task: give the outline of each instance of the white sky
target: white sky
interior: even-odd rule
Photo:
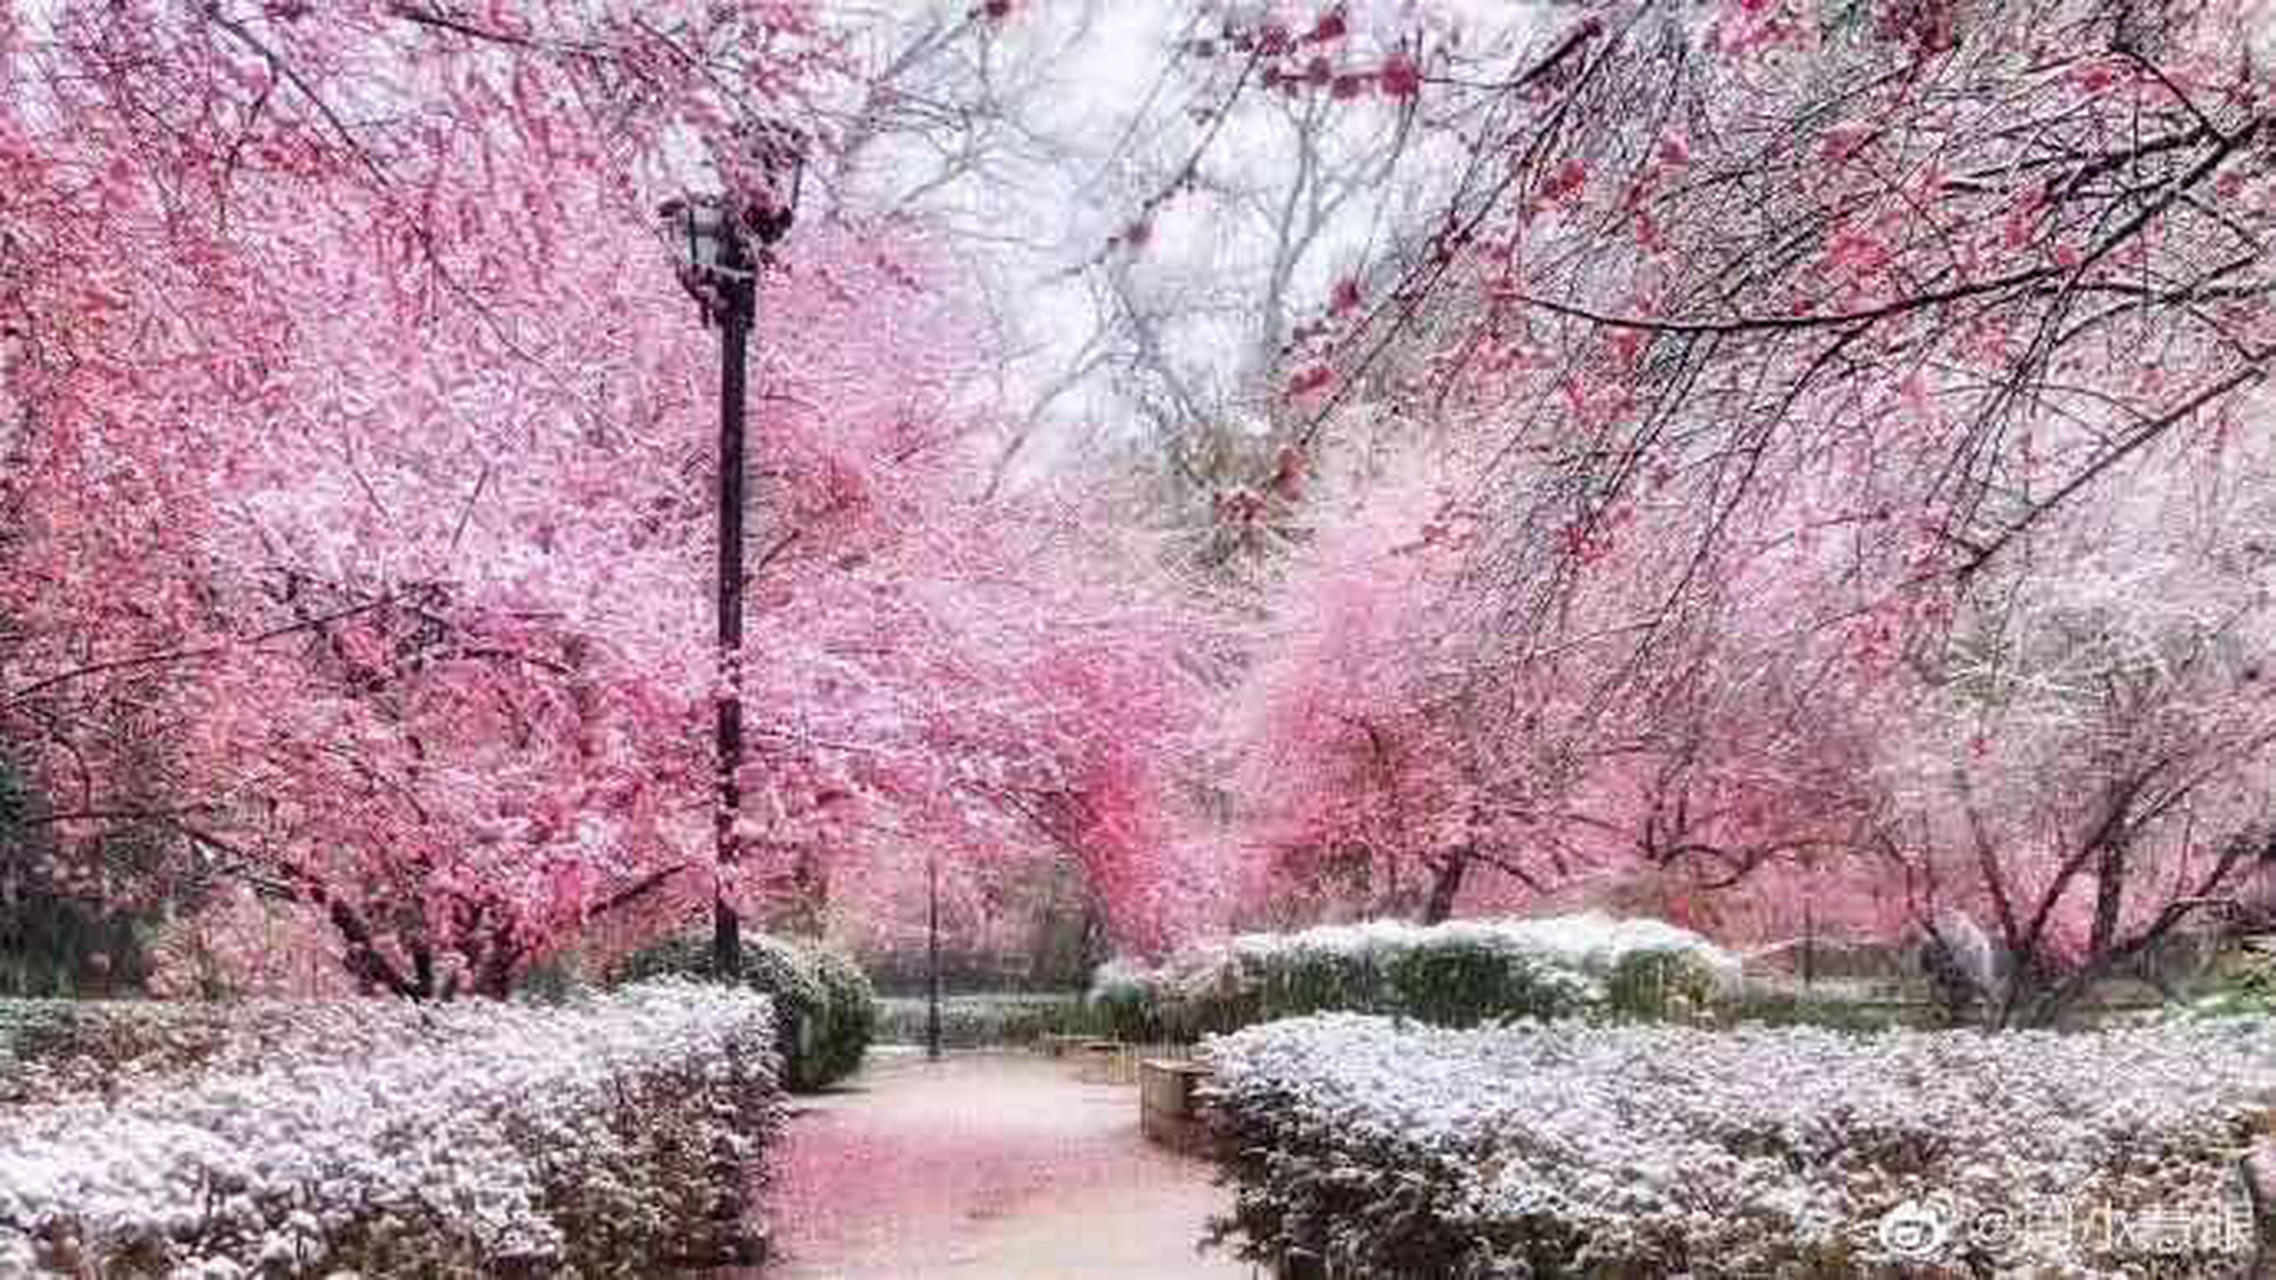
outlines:
[[[891,208],[915,191],[918,209],[947,221],[1014,358],[999,389],[1015,404],[1034,404],[1055,392],[1047,417],[1061,426],[1090,426],[1116,436],[1144,428],[1127,386],[1101,367],[1061,387],[1092,355],[1103,323],[1113,326],[1116,351],[1129,349],[1125,304],[1107,285],[1110,272],[1086,269],[1193,151],[1202,129],[1190,109],[1219,100],[1237,61],[1174,59],[1171,51],[1188,35],[1215,35],[1223,19],[1201,16],[1194,0],[1015,0],[1009,18],[964,24],[973,0],[844,1],[835,17],[865,34],[858,45],[871,68],[885,67],[926,31],[958,30],[917,73],[901,79],[926,107],[977,106],[977,122],[892,132],[862,148],[842,194],[855,208]],[[1206,191],[1172,199],[1128,270],[1129,301],[1153,320],[1167,364],[1212,414],[1239,420],[1268,408],[1259,316],[1298,159],[1297,101],[1252,88],[1201,165]],[[1368,184],[1332,213],[1296,264],[1286,295],[1293,324],[1316,316],[1336,281],[1380,263],[1390,229],[1409,224],[1451,186],[1457,158],[1439,138],[1439,152],[1410,151],[1387,182]],[[1370,70],[1383,56],[1373,33],[1462,24],[1461,46],[1476,51],[1532,26],[1541,5],[1507,0],[1359,0],[1349,5],[1356,36],[1330,49],[1339,69]],[[1329,166],[1348,166],[1388,151],[1395,113],[1373,95],[1326,112],[1320,155]],[[1305,30],[1322,5],[1277,6],[1292,29]],[[952,147],[979,147],[981,159],[969,171],[953,172]]]

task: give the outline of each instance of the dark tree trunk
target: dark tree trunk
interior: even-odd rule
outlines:
[[[1434,866],[1429,891],[1420,912],[1419,922],[1426,925],[1442,923],[1450,918],[1471,861],[1468,852],[1457,852],[1446,857]]]
[[[345,965],[359,984],[395,995],[416,998],[421,994],[384,954],[361,916],[346,904],[336,899],[322,902],[331,921],[345,943]]]

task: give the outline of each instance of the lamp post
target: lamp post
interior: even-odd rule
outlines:
[[[939,962],[939,920],[936,852],[928,851],[928,986],[927,1041],[928,1059],[938,1060],[941,1054],[940,987]]]
[[[804,153],[795,132],[775,129],[762,132],[756,158],[769,187],[764,196],[704,195],[670,199],[659,209],[667,242],[675,251],[679,281],[700,306],[704,324],[718,326],[722,338],[717,481],[717,575],[716,606],[719,688],[715,700],[715,859],[713,918],[713,964],[716,973],[733,979],[741,974],[740,921],[724,889],[725,870],[737,861],[742,753],[742,643],[744,556],[746,398],[749,341],[754,324],[758,275],[793,222]]]

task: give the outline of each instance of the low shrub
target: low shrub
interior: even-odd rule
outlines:
[[[356,1054],[311,1037],[271,1046],[258,1070],[199,1071],[105,1101],[79,1099],[0,1112],[0,1274],[208,1277],[356,1274],[467,1277],[525,1274],[648,1275],[669,1262],[747,1259],[752,1228],[744,1213],[759,1151],[779,1120],[769,1001],[750,992],[665,980],[558,1007],[462,1000],[432,1012],[433,1040]],[[368,1013],[397,1033],[408,1025],[393,1002],[370,1001],[315,1017],[334,1029]]]
[[[851,1074],[859,1067],[877,1025],[877,999],[867,978],[852,960],[827,947],[763,935],[746,935],[742,940],[742,979],[747,986],[774,997],[777,1011],[777,1048],[783,1060],[785,1086],[797,1091],[816,1091]],[[631,982],[665,974],[708,980],[713,973],[711,940],[707,934],[668,937],[633,953],[620,962],[611,977],[617,982]]]
[[[219,1052],[232,1026],[227,1006],[43,999],[0,1000],[0,1104],[19,1104],[112,1092],[123,1077],[195,1067]]]
[[[1848,983],[1824,983],[1807,987],[1783,982],[1748,981],[1718,995],[1713,1002],[1714,1019],[1718,1024],[1766,1027],[1811,1027],[1861,1033],[1901,1028],[1925,1029],[1942,1025],[1942,1012],[1929,1002],[1892,999],[1876,991]]]
[[[1149,1043],[1170,1039],[1164,1023],[1171,990],[1160,972],[1126,960],[1103,963],[1095,972],[1085,1001],[1106,1033],[1130,1043]]]
[[[2276,1017],[2276,953],[2264,951],[2238,951],[2222,958],[2215,966],[2213,990],[2188,1006],[2188,1015],[2200,1017]]]
[[[1621,1019],[1685,1020],[1706,1017],[1719,993],[1735,982],[1737,961],[1695,934],[1652,920],[1617,920],[1590,912],[1579,916],[1517,921],[1459,921],[1426,927],[1395,921],[1321,927],[1291,934],[1251,934],[1181,953],[1154,969],[1119,963],[1103,966],[1094,979],[1090,1001],[1104,1023],[1125,1040],[1194,1039],[1280,1018],[1335,1011],[1397,1015],[1454,1028],[1519,1018],[1556,1018],[1588,1013]]]
[[[1339,1013],[1257,1027],[1211,1042],[1202,1053],[1216,1075],[1202,1095],[1236,1199],[1216,1233],[1250,1259],[1310,1258],[1331,1274],[1411,1277],[1536,1276],[1844,1279],[1950,1274],[2055,1276],[2237,1274],[2259,1238],[2239,1166],[2276,1096],[2276,1038],[2265,1024],[2182,1024],[2073,1035],[1896,1032],[1866,1036],[1824,1031],[1556,1024],[1460,1031]]]
[[[941,997],[941,1041],[946,1048],[969,1049],[1030,1045],[1051,1034],[1101,1035],[1107,1030],[1105,1019],[1078,993],[1044,994],[994,993]],[[880,1002],[879,1040],[892,1043],[924,1044],[927,1036],[928,1002],[922,997],[887,997]]]
[[[830,948],[810,951],[825,998],[825,1014],[809,1046],[802,1046],[801,1067],[816,1082],[814,1087],[848,1077],[859,1068],[877,1027],[879,1001],[864,971],[851,957]]]
[[[193,1071],[236,1072],[255,1070],[275,1051],[334,1059],[359,1057],[416,1044],[432,1044],[488,1025],[457,1006],[423,1005],[405,1001],[150,1001],[0,1000],[0,1106],[107,1097]]]
[[[1726,981],[1727,973],[1701,961],[1693,954],[1680,949],[1641,948],[1620,954],[1604,977],[1602,1007],[1612,1017],[1629,1021],[1692,1022],[1705,1020],[1718,1012],[1719,1002],[1736,990],[1736,982]]]

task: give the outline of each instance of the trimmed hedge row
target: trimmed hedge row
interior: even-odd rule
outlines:
[[[1029,1045],[1051,1034],[1104,1034],[1113,1028],[1079,993],[1051,994],[1000,993],[941,997],[941,1041],[946,1048],[965,1049]],[[928,1004],[923,997],[888,997],[881,1000],[878,1039],[889,1043],[924,1044],[928,1033]]]
[[[1655,921],[1622,921],[1591,913],[1572,917],[1507,922],[1461,921],[1426,927],[1393,921],[1316,928],[1297,933],[1244,935],[1179,954],[1155,969],[1111,963],[1095,976],[1090,1001],[1118,1037],[1131,1041],[1191,1040],[1273,1020],[1324,1012],[1356,1012],[1401,1016],[1452,1028],[1520,1018],[1553,1019],[1591,1013],[1625,1019],[1682,1020],[1706,1017],[1719,994],[1736,982],[1737,961],[1695,934]]]
[[[857,1071],[875,1032],[878,1015],[877,997],[866,975],[852,959],[831,948],[763,935],[746,935],[742,940],[743,983],[774,998],[777,1011],[777,1049],[784,1063],[783,1083],[794,1091],[816,1091]],[[667,974],[709,980],[713,971],[709,936],[683,935],[662,940],[625,957],[611,974],[614,982],[632,982]]]
[[[0,1107],[108,1097],[193,1072],[223,1073],[256,1071],[279,1050],[338,1059],[441,1043],[453,1036],[482,1030],[488,1023],[457,1008],[404,1001],[318,1002],[273,999],[219,1002],[191,1001],[0,1000]]]
[[[289,1018],[275,1018],[282,1006],[41,999],[0,1000],[0,1106],[108,1095],[138,1078],[193,1069],[215,1058],[234,1037],[275,1022],[279,1031],[290,1027]]]
[[[2235,1023],[2176,1024],[2097,1033],[1884,1033],[1564,1024],[1456,1031],[1351,1015],[1327,1015],[1260,1026],[1211,1042],[1202,1053],[1216,1075],[1202,1095],[1236,1204],[1214,1231],[1246,1258],[1296,1262],[1294,1274],[1391,1275],[1417,1280],[1494,1276],[1834,1280],[1959,1275],[2065,1278],[2114,1275],[2225,1276],[2249,1274],[2256,1249],[2276,1249],[2276,1202],[2256,1208],[2241,1165],[2276,1102],[2276,1028]]]
[[[306,1006],[303,1032],[267,1048],[259,1070],[194,1072],[105,1101],[86,1099],[0,1109],[0,1273],[210,1278],[354,1273],[371,1276],[648,1275],[673,1261],[743,1261],[755,1253],[746,1200],[760,1150],[779,1120],[772,1014],[764,996],[668,980],[552,1008],[468,1000],[419,1014],[432,1028],[421,1042],[377,1050],[355,1028],[374,1019],[389,1028],[380,1041],[408,1028],[395,1002],[359,1001]]]

